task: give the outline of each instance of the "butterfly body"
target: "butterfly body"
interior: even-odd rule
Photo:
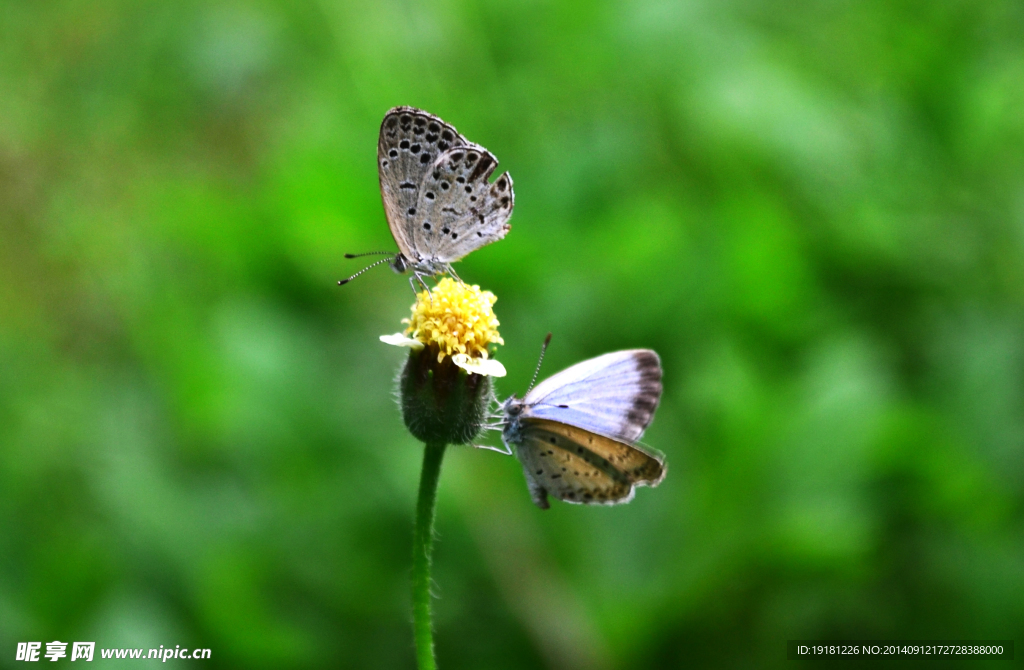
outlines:
[[[488,180],[497,166],[497,160],[488,150],[467,140],[454,127],[432,114],[410,107],[397,107],[390,110],[383,119],[378,142],[378,165],[382,198],[389,228],[400,251],[389,264],[399,274],[411,269],[417,275],[431,276],[451,271],[451,264],[484,245],[502,239],[511,227],[508,223],[514,204],[513,179],[505,172],[492,183]]]
[[[613,504],[631,501],[636,486],[657,486],[665,475],[664,460],[638,446],[636,442],[651,421],[662,391],[660,362],[656,352],[640,349],[609,353],[577,364],[546,380],[521,399],[514,396],[503,402],[504,422],[502,440],[521,460],[531,497],[542,510],[548,507],[548,495],[570,503]]]

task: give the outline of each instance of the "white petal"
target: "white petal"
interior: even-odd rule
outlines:
[[[408,337],[401,333],[397,333],[390,335],[382,335],[379,339],[384,343],[396,346],[408,347],[417,350],[421,350],[425,345],[418,340]]]
[[[453,362],[458,366],[471,373],[488,376],[503,377],[507,374],[503,365],[499,361],[492,359],[472,358],[466,354],[462,353],[457,353],[452,358]]]

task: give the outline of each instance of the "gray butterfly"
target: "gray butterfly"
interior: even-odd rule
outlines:
[[[663,459],[635,445],[652,419],[662,391],[662,371],[658,355],[653,350],[637,349],[610,353],[578,363],[544,381],[521,399],[512,396],[501,405],[504,414],[502,439],[507,447],[514,450],[522,464],[532,499],[542,509],[549,508],[548,495],[570,503],[624,503],[632,499],[635,486],[658,486],[667,471]]]
[[[503,238],[509,229],[514,200],[512,179],[506,171],[493,184],[488,181],[498,163],[495,157],[484,147],[470,142],[440,118],[418,109],[402,106],[389,110],[382,121],[378,144],[378,166],[382,199],[389,227],[400,253],[375,252],[390,255],[338,284],[346,283],[371,267],[387,261],[398,274],[411,269],[414,277],[423,283],[423,277],[452,271],[451,264],[483,246]]]

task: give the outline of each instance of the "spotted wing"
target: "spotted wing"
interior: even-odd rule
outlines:
[[[423,181],[415,208],[419,227],[426,236],[426,247],[431,258],[444,263],[454,262],[485,245],[503,238],[510,228],[509,220],[514,204],[513,179],[505,172],[493,184],[488,181],[498,162],[491,153],[477,144],[452,148],[440,155]]]
[[[662,371],[658,355],[653,350],[637,349],[614,352],[583,361],[560,372],[541,383],[524,398],[524,418],[548,419],[567,424],[623,442],[635,443],[653,419],[662,391]]]
[[[458,133],[454,127],[435,116],[415,108],[403,106],[389,110],[382,121],[378,144],[378,163],[381,193],[389,228],[401,252],[412,261],[427,255],[424,237],[415,235],[417,218],[415,211],[421,184],[440,154],[446,150],[468,144],[465,138]]]
[[[524,422],[520,442],[514,445],[519,458],[534,502],[542,509],[548,508],[547,495],[551,495],[560,500],[572,503],[595,504],[611,504],[627,502],[632,499],[635,486],[656,486],[663,480],[666,470],[662,459],[639,448],[571,426],[548,420],[529,420]]]

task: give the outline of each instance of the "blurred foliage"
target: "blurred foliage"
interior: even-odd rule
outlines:
[[[460,276],[497,293],[507,369],[499,395],[525,391],[544,333],[555,333],[543,375],[604,351],[645,345],[661,352],[667,377],[663,403],[645,441],[666,453],[671,468],[664,484],[623,507],[533,509],[516,460],[467,448],[452,450],[442,474],[436,566],[439,664],[444,668],[572,668],[784,667],[787,638],[1014,637],[1024,626],[1024,9],[1012,0],[777,2],[469,2],[15,2],[0,8],[0,661],[9,665],[17,640],[96,640],[99,647],[203,646],[214,650],[210,667],[412,667],[409,584],[412,518],[421,447],[404,431],[392,391],[402,353],[376,340],[397,330],[413,299],[406,280],[379,269],[340,289],[333,282],[360,267],[342,253],[393,247],[380,204],[375,163],[377,127],[387,108],[403,103],[431,110],[495,153],[516,180],[517,206],[510,235],[459,264]]]

